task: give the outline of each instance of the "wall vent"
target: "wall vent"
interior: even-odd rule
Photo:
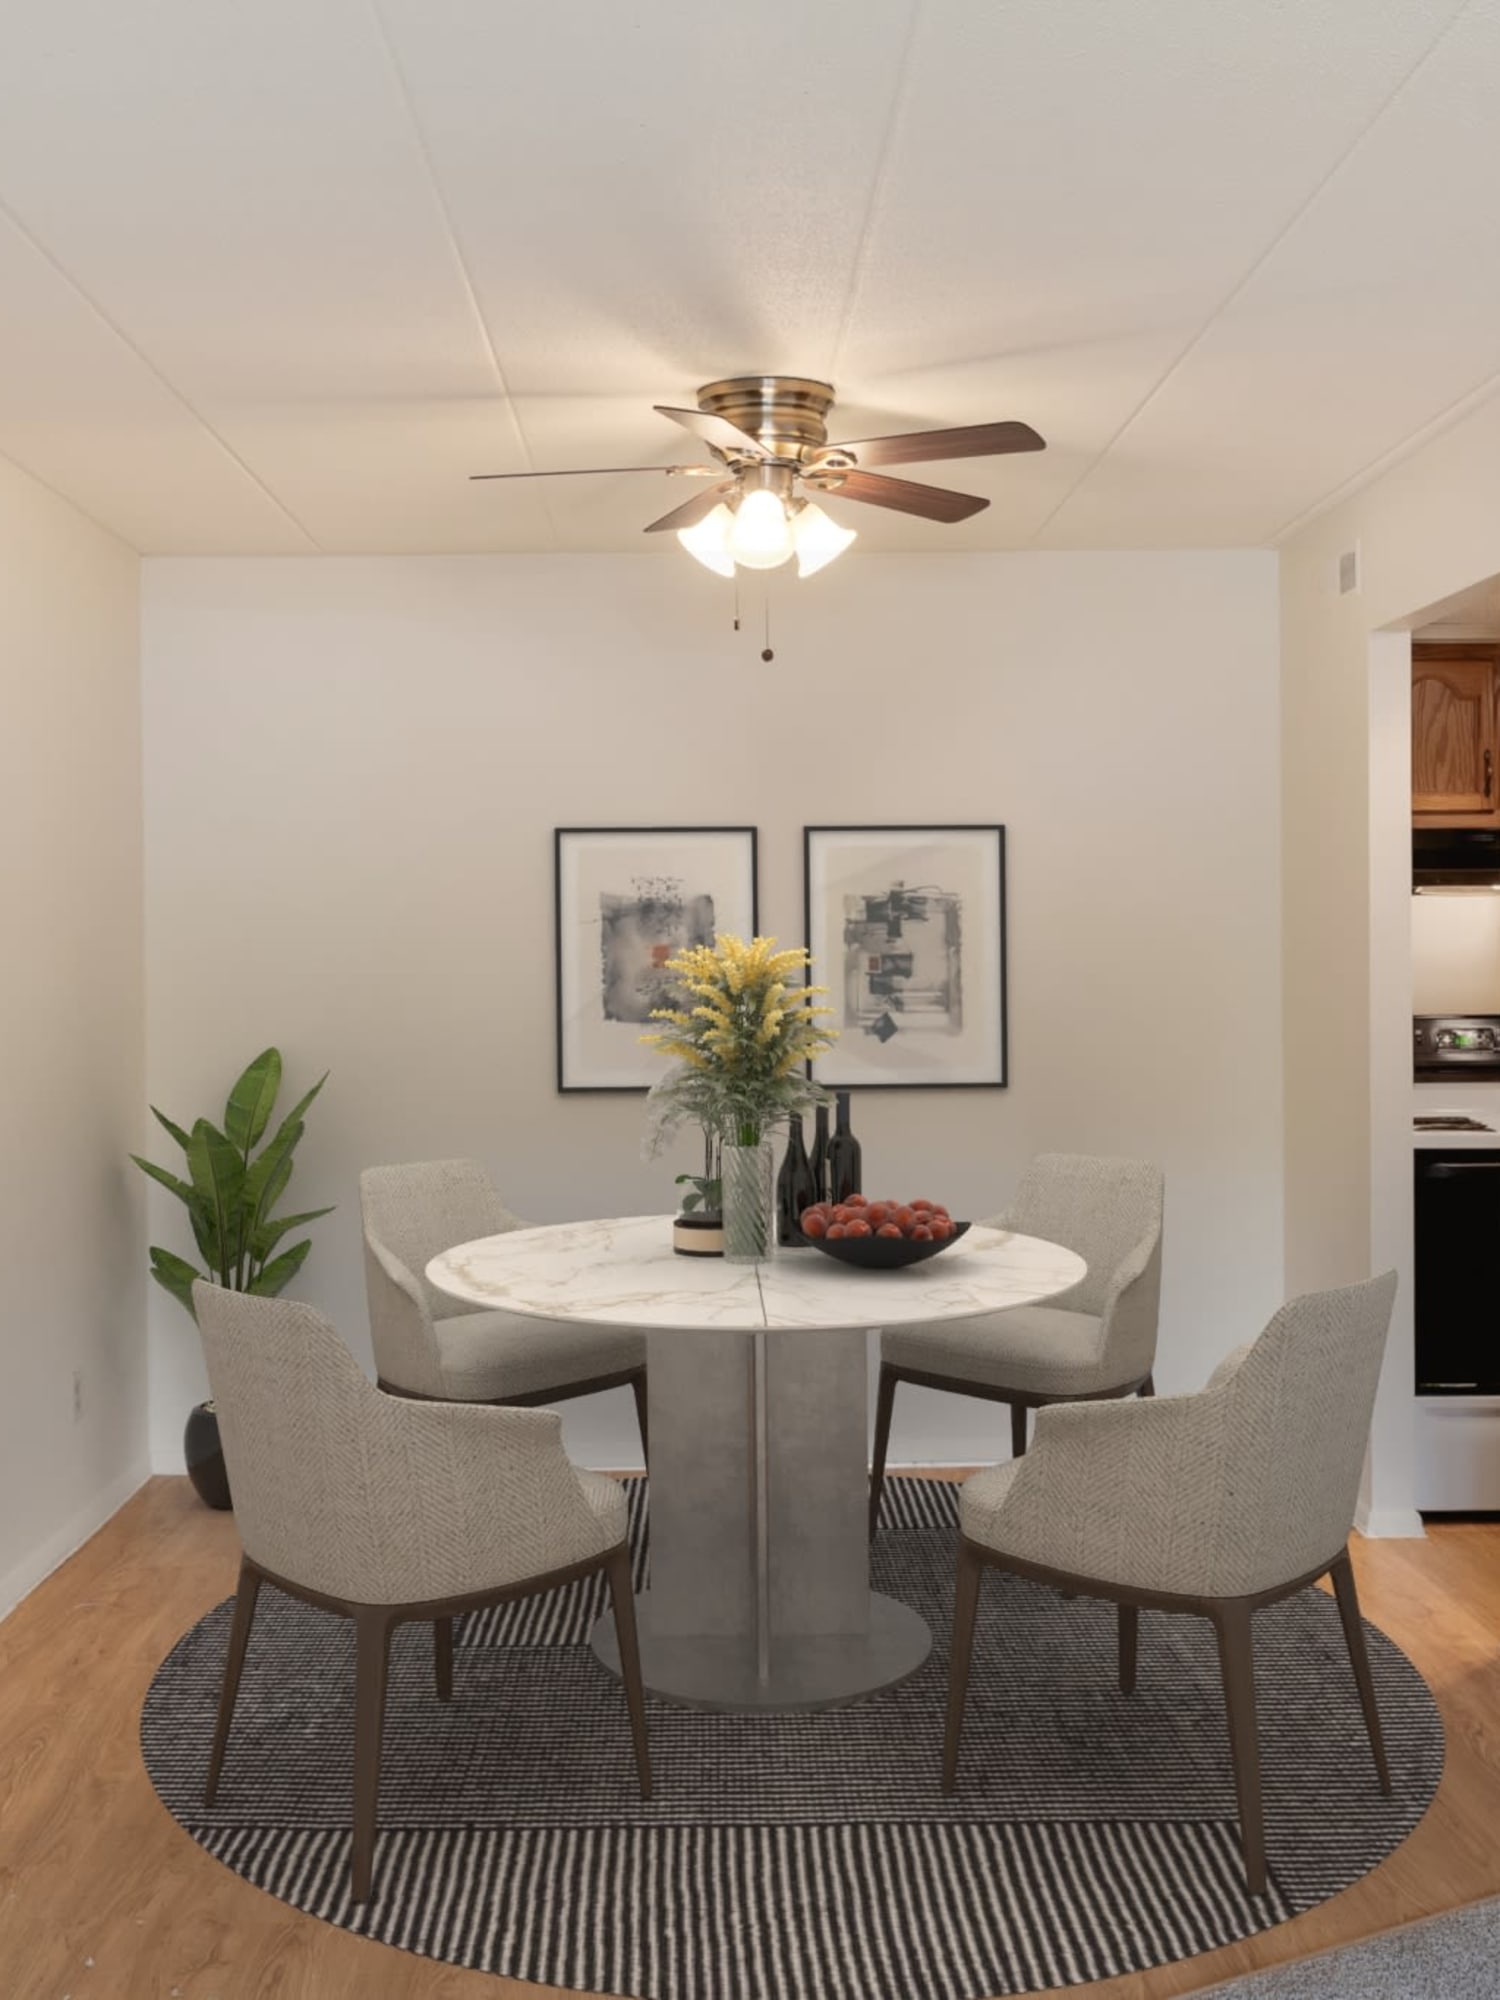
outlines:
[[[1357,593],[1360,587],[1360,554],[1358,542],[1354,547],[1341,553],[1338,558],[1337,569],[1338,589],[1340,596]]]

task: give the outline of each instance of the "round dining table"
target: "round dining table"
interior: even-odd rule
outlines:
[[[426,1275],[434,1286],[475,1306],[571,1325],[640,1330],[646,1334],[649,1432],[649,1585],[637,1606],[643,1676],[648,1689],[685,1703],[736,1710],[785,1710],[835,1705],[892,1685],[920,1667],[931,1646],[930,1628],[912,1608],[870,1589],[868,1526],[868,1377],[870,1336],[882,1328],[962,1320],[1049,1298],[1079,1282],[1087,1269],[1081,1257],[1057,1244],[978,1224],[926,1262],[895,1270],[856,1269],[806,1247],[749,1264],[673,1253],[670,1216],[646,1216],[518,1229],[454,1247],[431,1260]],[[591,1640],[602,1662],[619,1671],[613,1621],[606,1612]]]

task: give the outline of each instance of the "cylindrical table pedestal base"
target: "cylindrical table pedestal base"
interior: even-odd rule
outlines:
[[[930,1649],[932,1635],[925,1621],[906,1605],[879,1593],[870,1593],[868,1629],[860,1634],[777,1635],[772,1644],[768,1676],[760,1678],[755,1649],[744,1637],[661,1634],[654,1631],[650,1591],[638,1598],[637,1611],[643,1678],[648,1691],[687,1705],[726,1710],[794,1710],[836,1706],[900,1683],[924,1663]],[[594,1628],[591,1644],[601,1663],[618,1675],[619,1657],[612,1615],[606,1613]]]

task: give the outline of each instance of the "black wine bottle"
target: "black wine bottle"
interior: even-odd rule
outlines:
[[[828,1157],[830,1139],[828,1109],[825,1104],[819,1104],[815,1111],[815,1136],[810,1158],[810,1166],[813,1188],[813,1201],[829,1200]]]
[[[819,1198],[815,1192],[812,1170],[804,1141],[802,1116],[794,1113],[790,1118],[788,1141],[777,1181],[776,1200],[778,1244],[787,1247],[805,1247],[807,1241],[800,1228],[800,1218],[804,1210]]]
[[[850,1129],[850,1095],[848,1091],[837,1091],[836,1096],[836,1127],[828,1147],[828,1200],[842,1203],[851,1193],[861,1192],[862,1154],[860,1144]]]

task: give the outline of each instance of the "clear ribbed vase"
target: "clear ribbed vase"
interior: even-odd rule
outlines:
[[[746,1146],[725,1142],[722,1149],[722,1199],[725,1255],[726,1261],[749,1262],[771,1257],[775,1239],[774,1146],[768,1138]]]

